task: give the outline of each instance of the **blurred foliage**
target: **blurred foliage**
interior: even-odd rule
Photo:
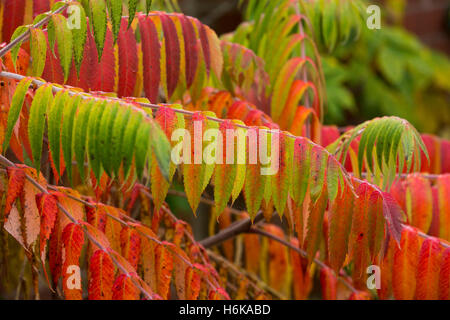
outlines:
[[[401,28],[393,27],[384,27],[380,30],[365,32],[364,36],[355,44],[351,47],[340,49],[332,56],[324,57],[322,61],[324,69],[329,104],[326,119],[326,123],[345,124],[345,110],[349,110],[360,120],[368,119],[382,115],[396,115],[407,119],[421,131],[434,133],[450,125],[449,107],[450,77],[450,63],[447,57],[425,47],[413,36]],[[355,115],[357,109],[359,114]]]
[[[447,56],[425,47],[415,36],[398,26],[389,26],[383,22],[380,30],[370,30],[364,27],[358,41],[348,46],[340,47],[331,55],[322,56],[322,60],[328,97],[328,111],[325,118],[326,122],[341,125],[348,124],[348,115],[354,117],[354,122],[358,122],[382,115],[394,115],[405,118],[421,131],[432,133],[442,133],[447,130],[450,125],[450,107],[449,103],[450,83],[450,62]]]
[[[432,50],[423,45],[416,36],[406,31],[401,25],[406,4],[403,0],[389,0],[383,2],[381,15],[382,19],[381,29],[369,30],[366,25],[368,14],[366,10],[370,3],[364,0],[349,1],[331,0],[300,1],[299,10],[293,10],[292,2],[285,0],[264,1],[260,0],[240,0],[245,22],[240,25],[234,33],[226,35],[224,39],[247,46],[266,62],[266,70],[272,78],[277,73],[276,61],[281,56],[276,53],[282,51],[299,31],[296,27],[291,28],[287,34],[283,33],[294,15],[305,12],[311,24],[303,23],[304,27],[318,47],[313,48],[308,40],[306,48],[308,56],[317,56],[316,49],[320,51],[327,96],[325,119],[326,124],[348,125],[361,122],[378,116],[393,115],[405,118],[421,131],[447,135],[450,129],[450,108],[449,104],[450,80],[450,62],[447,56]],[[295,43],[286,59],[299,54],[299,43]]]

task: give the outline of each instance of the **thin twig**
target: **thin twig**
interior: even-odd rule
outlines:
[[[33,29],[38,28],[42,26],[50,20],[52,16],[62,12],[63,11],[68,7],[71,2],[68,2],[53,12],[50,13],[44,18],[34,25],[30,26],[30,28],[12,41],[0,50],[0,58],[2,57],[10,51],[17,45],[22,42],[28,40],[30,36],[30,30]]]
[[[225,229],[222,230],[218,233],[212,236],[202,240],[199,242],[203,247],[208,248],[219,244],[225,241],[235,237],[240,234],[247,232],[251,228],[252,224],[255,224],[264,219],[263,213],[261,211],[254,217],[253,222],[250,218],[238,221],[235,222]]]
[[[270,233],[258,228],[253,228],[253,227],[247,232],[249,233],[258,234],[272,239],[286,246],[295,251],[301,255],[305,258],[309,258],[308,257],[307,253],[303,250],[294,245],[289,242]],[[351,285],[341,274],[337,275],[336,275],[338,280],[340,281],[348,288],[353,292],[357,292],[358,290]],[[324,263],[315,257],[313,260],[320,268],[327,268],[331,270],[333,270],[329,267]]]
[[[117,260],[112,253],[100,244],[89,232],[86,228],[82,227],[83,232],[84,232],[91,242],[104,251],[109,255],[112,260],[121,271],[124,274],[128,276],[133,283],[150,301],[152,297],[134,278]],[[57,206],[60,211],[64,213],[71,222],[79,226],[83,225],[78,221],[57,201]],[[26,179],[31,183],[39,190],[43,193],[48,194],[50,193],[41,185],[34,179],[27,174],[26,175]],[[9,160],[2,155],[0,155],[0,164],[9,167],[17,167],[14,163]]]
[[[24,275],[25,269],[28,259],[25,257],[24,257],[20,273],[18,280],[19,283],[18,284],[16,291],[15,300],[19,300],[20,296],[21,288],[22,288],[22,284],[25,280]]]
[[[249,273],[245,270],[238,267],[234,264],[229,261],[211,250],[207,249],[207,252],[209,256],[218,262],[226,265],[227,269],[228,268],[238,275],[243,276],[253,281],[248,283],[257,291],[266,291],[281,300],[288,300],[285,296],[266,284],[266,283],[254,275]]]
[[[156,238],[152,237],[131,225],[119,218],[111,214],[106,210],[106,215],[110,218],[116,221],[122,225],[128,227],[132,228],[145,237],[159,245],[165,245],[162,241]],[[174,250],[169,246],[164,246],[192,269],[197,269],[201,272],[204,271],[199,269],[184,257]],[[65,195],[71,199],[75,201],[79,202],[86,206],[93,208],[97,208],[99,204],[89,202],[69,194]],[[121,216],[135,223],[142,223],[134,219],[119,212]],[[48,188],[55,191],[59,190],[57,187],[49,185]],[[210,283],[208,279],[206,279],[209,286],[215,289],[218,287]]]

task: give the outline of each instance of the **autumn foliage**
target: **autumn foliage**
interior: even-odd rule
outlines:
[[[436,136],[420,134],[407,120],[394,116],[379,117],[345,129],[322,124],[327,103],[326,88],[321,65],[321,55],[356,40],[364,16],[357,5],[335,0],[325,9],[303,1],[248,1],[245,13],[247,20],[233,33],[220,37],[198,19],[179,13],[152,11],[151,1],[91,0],[82,1],[0,1],[2,16],[2,64],[0,96],[0,130],[1,258],[0,294],[7,298],[56,298],[72,300],[205,299],[308,299],[318,291],[325,300],[416,299],[450,299],[450,142]],[[261,140],[252,141],[250,137],[267,136],[279,167],[272,175],[260,174],[269,164],[250,161],[252,150],[263,147]],[[199,139],[195,130],[200,123],[202,135],[210,129],[245,136],[224,142]],[[215,163],[205,161],[174,163],[171,151],[178,147],[184,159],[209,152],[213,146]],[[330,23],[335,15],[345,16],[349,25]],[[81,25],[73,29],[70,12],[76,12]],[[184,130],[182,144],[172,138],[178,130]],[[374,269],[376,287],[368,285]],[[233,154],[229,162],[227,144],[231,144]],[[194,220],[207,216],[200,227]]]

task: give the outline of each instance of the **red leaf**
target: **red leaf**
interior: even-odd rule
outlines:
[[[46,12],[50,10],[50,4],[49,0],[34,0],[33,3],[33,18],[37,16],[39,14]]]
[[[348,250],[349,236],[352,224],[352,218],[354,197],[350,189],[347,185],[343,191],[344,192],[340,192],[329,212],[329,236],[328,240],[329,256],[330,265],[335,272],[339,272],[345,260]]]
[[[328,268],[322,268],[320,271],[320,280],[322,291],[322,298],[325,300],[336,300],[337,298],[337,279],[332,269]]]
[[[423,243],[420,251],[417,270],[416,285],[416,299],[421,300],[434,300],[438,299],[439,293],[439,280],[441,256],[441,247],[438,239],[434,238],[427,238]]]
[[[128,28],[128,23],[127,19],[122,19],[118,37],[119,61],[119,81],[118,94],[119,96],[128,97],[133,95],[136,82],[136,76],[138,69],[138,64],[137,45],[134,33],[132,28]]]
[[[9,214],[16,199],[22,194],[25,182],[26,176],[24,170],[20,168],[8,167],[7,171],[9,179],[8,184],[8,191],[6,196],[5,209],[5,220],[7,219]]]
[[[431,225],[432,215],[432,192],[430,182],[429,180],[417,174],[409,175],[406,181],[406,206],[411,225],[418,228],[427,234]]]
[[[358,292],[353,292],[349,298],[349,300],[371,300],[371,297],[369,293],[362,291],[356,291]]]
[[[60,84],[64,84],[64,76],[59,57],[58,46],[55,46],[54,50],[55,54],[54,55],[52,51],[48,42],[48,35],[49,34],[45,33],[47,44],[46,60],[44,68],[42,75],[42,78],[48,81]]]
[[[416,280],[415,276],[417,269],[419,250],[419,242],[417,230],[410,227],[404,227],[401,238],[400,247],[394,246],[393,266],[392,285],[394,295],[397,300],[410,300],[414,298],[416,284]]]
[[[185,299],[188,300],[197,300],[198,296],[200,292],[200,288],[201,280],[199,275],[197,271],[190,267],[189,267],[187,268],[186,269],[185,275],[186,287],[186,295]]]
[[[450,300],[450,248],[447,248],[444,252],[442,256],[441,268],[440,272],[439,281],[439,299],[444,300]]]
[[[94,81],[92,90],[107,92],[113,92],[115,87],[116,67],[116,60],[114,52],[114,41],[112,32],[109,26],[106,31],[106,35],[105,40],[103,53],[100,62],[98,66],[96,77]]]
[[[2,23],[3,21],[2,32],[2,42],[10,42],[11,37],[17,27],[24,24],[23,22],[25,12],[26,2],[25,0],[15,0],[13,1],[2,1],[4,5]]]
[[[309,202],[309,214],[307,220],[306,236],[305,236],[303,249],[307,252],[308,256],[308,262],[311,263],[316,253],[319,248],[322,237],[321,238],[324,215],[327,205],[327,191],[326,184],[324,184],[324,187],[319,198],[316,202],[317,203]]]
[[[170,284],[172,275],[173,265],[173,258],[171,252],[163,245],[159,245],[156,247],[155,260],[155,264],[157,284],[157,293],[164,299],[169,299],[169,294]]]
[[[143,58],[144,88],[146,96],[152,103],[156,103],[158,99],[159,87],[161,77],[160,56],[161,45],[158,38],[158,34],[155,26],[152,20],[145,15],[139,15],[139,27],[141,35]]]
[[[206,67],[206,69],[208,76],[211,68],[211,55],[210,51],[209,40],[207,35],[206,26],[202,24],[199,20],[195,19],[195,23],[196,23],[200,39],[200,41],[202,48],[203,56],[205,61]]]
[[[177,31],[174,22],[165,14],[160,14],[159,16],[161,20],[164,36],[165,41],[166,63],[167,81],[168,98],[169,100],[176,88],[179,79],[180,71],[180,46]]]
[[[62,235],[62,239],[64,246],[63,281],[63,290],[67,300],[81,300],[82,298],[81,279],[77,277],[76,273],[78,269],[78,276],[80,276],[79,265],[79,260],[84,240],[84,233],[80,225],[73,223],[69,223],[64,229]]]
[[[138,266],[140,251],[140,237],[136,230],[132,228],[128,227],[123,227],[120,234],[120,241],[122,252],[122,256],[129,261],[129,262],[133,267],[136,271]]]
[[[90,26],[88,25],[86,40],[83,56],[83,58],[80,69],[80,75],[78,80],[78,78],[74,62],[72,65],[70,75],[67,83],[72,86],[79,87],[86,91],[95,90],[101,90],[96,87],[96,78],[99,73],[98,53],[96,47],[94,38],[92,34]]]
[[[112,292],[112,299],[115,300],[138,300],[139,298],[139,292],[129,276],[125,274],[120,274],[116,279],[113,285]]]
[[[368,184],[364,183],[361,183],[356,191],[358,197],[355,200],[355,204],[353,214],[351,233],[350,237],[349,250],[354,262],[353,279],[357,287],[363,286],[365,281],[364,278],[366,274],[366,268],[369,264],[368,239],[368,204],[372,191]]]
[[[90,275],[88,293],[89,293],[89,300],[112,300],[112,292],[114,280],[114,266],[111,258],[105,251],[101,250],[96,250],[92,256],[90,261],[89,266]]]
[[[48,283],[50,284],[48,279],[48,275],[45,266],[45,253],[46,243],[49,239],[54,227],[56,219],[58,213],[57,202],[56,198],[52,195],[41,193],[35,196],[38,209],[41,217],[40,230],[40,254],[43,265],[44,272]]]
[[[62,267],[62,235],[60,230],[61,228],[60,218],[57,216],[54,228],[55,232],[51,233],[50,237],[49,248],[49,267],[52,275],[53,287],[56,287],[59,279],[61,275]]]
[[[99,230],[104,233],[105,232],[107,216],[105,210],[104,206],[96,206],[93,208],[86,205],[85,207],[86,209],[86,214],[87,222]]]
[[[450,141],[446,140],[441,140],[441,173],[450,173]]]
[[[450,242],[450,174],[446,174],[444,175],[440,175],[437,180],[438,206],[439,236],[440,237]]]
[[[185,46],[185,52],[186,78],[187,88],[190,88],[194,80],[197,69],[198,63],[198,42],[197,44],[195,29],[192,23],[191,19],[183,15],[179,15],[178,17],[181,23],[183,34]]]

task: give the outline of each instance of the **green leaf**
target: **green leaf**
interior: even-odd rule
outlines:
[[[122,15],[122,0],[108,0],[108,4],[109,14],[112,26],[112,30],[114,37],[114,43],[116,43],[120,27]]]
[[[136,13],[136,9],[138,1],[139,0],[129,0],[128,3],[129,21],[128,27],[129,29],[132,23]]]
[[[127,179],[131,166],[133,158],[133,154],[136,142],[136,138],[137,132],[144,118],[141,112],[132,112],[130,118],[126,127],[124,131],[120,158],[123,159],[123,167],[124,175]]]
[[[78,5],[80,12],[80,17],[79,15],[80,21],[79,28],[75,28],[77,27],[71,29],[72,33],[73,45],[73,54],[75,66],[77,71],[77,75],[79,76],[81,65],[83,59],[84,53],[84,48],[86,43],[87,27],[87,20],[85,11],[82,5]],[[69,16],[73,11],[70,11],[71,5],[68,9]],[[77,21],[73,22],[77,24]],[[76,5],[78,4],[73,4]],[[69,20],[70,22],[70,17]]]
[[[317,146],[313,146],[311,154],[311,168],[310,191],[310,196],[312,203],[316,202],[320,196],[325,182],[325,171],[327,167],[328,159],[328,154],[322,149]]]
[[[204,180],[202,188],[203,188],[203,191],[207,186],[211,178],[214,171],[215,163],[214,161],[213,163],[211,163],[205,164]],[[219,128],[219,126],[218,122],[212,120],[206,119],[205,124],[205,131],[212,129],[213,129],[216,133]],[[203,149],[202,153],[208,145],[213,144],[217,146],[217,141],[214,140],[216,139],[210,139],[213,141],[208,143],[209,142],[204,141],[203,144]],[[209,111],[205,111],[204,114],[207,118],[208,117],[216,118],[216,114],[213,112]]]
[[[94,37],[98,53],[99,62],[101,61],[104,45],[106,37],[107,21],[106,8],[104,0],[90,0],[90,7],[92,15],[92,24],[94,32]]]
[[[111,138],[110,140],[111,146],[109,149],[110,157],[112,164],[111,168],[115,175],[118,175],[120,166],[122,159],[121,154],[123,146],[122,142],[124,135],[124,131],[127,125],[130,118],[131,110],[130,106],[125,106],[120,108],[115,118],[112,130]]]
[[[332,202],[336,199],[338,193],[339,185],[340,168],[338,163],[335,158],[331,157],[330,156],[328,160],[327,177],[327,182],[329,201]]]
[[[294,145],[293,172],[293,181],[292,181],[290,193],[297,207],[302,207],[304,200],[307,190],[309,184],[311,168],[311,144],[309,144],[305,138],[300,137],[295,140]]]
[[[289,188],[292,184],[292,179],[294,144],[294,139],[289,136],[285,136],[282,132],[279,135],[279,159],[274,161],[278,161],[278,170],[276,174],[271,177],[272,181],[272,194],[274,205],[278,213],[281,217],[284,213],[288,199]],[[273,136],[276,134],[272,134],[272,138]],[[270,151],[274,153],[274,150]]]
[[[30,47],[32,62],[32,72],[33,76],[40,77],[42,74],[45,66],[47,47],[47,43],[44,32],[40,29],[31,29],[31,38]]]
[[[106,106],[106,108],[102,115],[97,143],[97,151],[99,152],[100,158],[103,168],[107,174],[111,177],[112,161],[110,157],[111,139],[115,119],[119,109],[119,103],[112,102],[114,103],[109,102]]]
[[[19,82],[17,86],[11,101],[11,106],[8,113],[7,126],[4,140],[2,150],[4,154],[7,151],[12,134],[14,127],[16,123],[19,118],[22,108],[26,94],[31,84],[32,80],[31,78],[25,78]]]
[[[22,42],[23,41],[19,41],[11,50],[11,58],[14,66],[16,69],[16,63],[18,55]],[[11,37],[11,42],[20,36],[28,30],[28,27],[24,26],[18,26]]]
[[[329,52],[333,51],[336,45],[338,37],[338,28],[336,24],[336,18],[335,14],[336,8],[336,4],[334,1],[330,1],[323,7],[322,26],[322,35],[326,46]]]
[[[140,126],[137,132],[136,141],[135,156],[135,160],[136,172],[139,180],[142,180],[145,167],[145,163],[146,163],[149,155],[150,147],[150,126],[147,121],[143,121]]]
[[[67,81],[72,61],[73,45],[72,37],[72,33],[67,24],[65,17],[60,14],[55,14],[57,15],[53,15],[51,21],[54,26],[55,30],[56,41],[58,49],[59,57],[61,66],[64,73],[64,81]]]
[[[148,14],[150,12],[152,4],[152,0],[146,0],[146,14]]]
[[[363,132],[363,135],[367,135],[368,136],[367,141],[366,158],[366,162],[371,172],[375,171],[374,170],[373,149],[375,148],[376,142],[386,123],[376,123],[376,122],[371,125],[369,123],[369,126],[373,129],[366,131],[368,132]],[[360,174],[362,171],[362,163],[359,170]]]
[[[95,102],[95,100],[83,101],[78,109],[74,122],[73,132],[72,147],[79,170],[82,181],[86,180],[85,179],[85,167],[84,165],[87,146],[87,137],[88,125],[90,113]]]
[[[61,136],[61,142],[63,151],[63,155],[66,166],[66,170],[68,177],[69,181],[72,182],[72,161],[73,157],[72,148],[72,140],[75,114],[79,105],[81,101],[81,95],[76,95],[70,99],[69,103],[64,106],[63,113],[63,118]]]
[[[43,139],[45,127],[45,119],[46,111],[48,106],[52,101],[53,97],[52,90],[52,86],[48,85],[44,85],[37,89],[30,109],[30,114],[28,124],[28,132],[31,148],[34,166],[37,172],[41,171],[40,170],[40,165],[42,153],[42,149]]]
[[[88,146],[89,164],[93,171],[97,181],[99,181],[102,173],[101,166],[100,155],[98,150],[99,130],[101,121],[103,114],[106,109],[106,100],[99,100],[93,105],[91,113],[89,118],[88,125],[88,134],[87,136]]]
[[[171,145],[164,132],[156,122],[151,122],[150,130],[151,138],[151,144],[152,150],[155,156],[162,175],[166,181],[169,181],[169,174],[171,159]]]
[[[236,176],[233,187],[232,194],[232,200],[233,204],[238,197],[243,188],[245,180],[246,172],[246,158],[247,154],[246,149],[247,151],[246,145],[247,141],[246,140],[246,133],[245,129],[239,127],[236,129],[238,133],[238,137],[236,146],[237,164],[236,172]],[[237,120],[233,120],[236,124],[240,125],[244,125],[243,121]]]
[[[66,104],[69,99],[69,93],[66,91],[59,91],[56,95],[47,113],[47,117],[48,135],[49,146],[54,164],[59,176],[61,175],[60,168],[60,147],[61,143],[60,139],[61,135],[61,126],[63,111]]]
[[[383,126],[383,129],[381,130],[376,143],[376,156],[378,165],[382,170],[383,168],[383,150],[386,143],[388,143],[387,139],[391,139],[390,138],[387,134],[391,131],[389,129],[391,128],[393,124],[393,120],[391,118],[387,118]]]

